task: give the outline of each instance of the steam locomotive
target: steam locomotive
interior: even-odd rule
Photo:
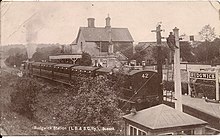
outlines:
[[[124,72],[125,81],[124,82],[121,87],[123,88],[123,95],[119,98],[123,109],[124,111],[125,109],[129,110],[133,107],[135,107],[137,111],[138,110],[139,110],[156,105],[159,103],[159,95],[158,93],[160,88],[159,77],[157,72],[152,70],[147,70],[141,69],[143,70],[129,70]],[[48,62],[29,62],[26,66],[26,68],[33,76],[45,78],[56,81],[62,80],[62,82],[69,83],[76,80],[74,80],[75,76],[86,77],[95,77],[101,75],[105,75],[110,76],[113,78],[117,71],[117,68],[100,67],[90,66],[80,66],[72,64],[60,64]]]

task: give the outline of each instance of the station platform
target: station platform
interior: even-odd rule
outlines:
[[[187,113],[198,118],[208,122],[212,128],[214,128],[220,130],[220,103],[216,103],[206,102],[205,99],[199,98],[194,98],[190,96],[186,95],[182,95],[183,112]],[[167,98],[164,98],[164,103],[170,106],[174,107],[176,105],[174,104],[177,100],[169,98],[165,97]]]
[[[207,113],[215,117],[220,118],[220,103],[216,103],[206,102],[205,99],[198,98],[194,98],[190,96],[186,95],[182,95],[182,102],[183,104],[199,110],[203,112]],[[166,98],[168,99],[166,100],[171,102],[171,99],[170,98]],[[177,101],[173,99],[172,102],[176,102]]]

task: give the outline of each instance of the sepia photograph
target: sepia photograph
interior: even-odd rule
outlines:
[[[42,1],[38,0],[32,1],[23,1],[3,0],[0,4],[0,114],[0,135],[5,136],[180,136],[213,136],[220,135],[220,0],[195,0],[131,1]]]

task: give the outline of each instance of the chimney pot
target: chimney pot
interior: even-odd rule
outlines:
[[[89,18],[87,19],[88,21],[88,27],[95,27],[95,18]]]
[[[111,27],[110,22],[111,18],[108,16],[106,19],[106,27]]]

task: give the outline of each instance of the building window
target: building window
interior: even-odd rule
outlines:
[[[83,51],[83,44],[82,41],[80,47],[81,45],[81,51]]]
[[[169,133],[163,133],[157,135],[159,136],[166,136],[173,135],[175,134],[171,132]]]
[[[145,134],[147,133],[142,130],[133,126],[129,125],[130,126],[129,129],[129,133],[130,131],[129,135],[132,136],[140,136],[147,135]]]
[[[138,129],[134,128],[134,136],[137,136],[137,130]]]
[[[129,130],[130,132],[130,136],[133,136],[133,127],[131,125]]]
[[[101,42],[103,43],[99,42],[101,43],[100,46],[100,52],[110,52],[108,51],[109,43],[107,42]]]

